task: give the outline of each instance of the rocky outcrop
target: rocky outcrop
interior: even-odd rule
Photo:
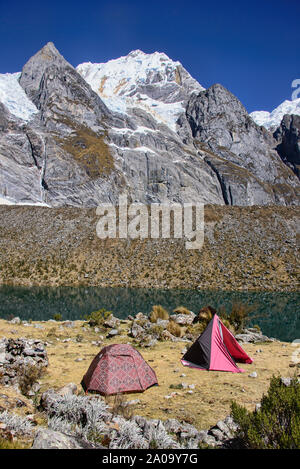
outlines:
[[[253,328],[246,328],[240,333],[235,335],[235,337],[238,342],[245,343],[254,343],[267,342],[271,342],[275,341],[275,339],[267,337],[268,336],[263,335],[261,331],[259,329]]]
[[[300,178],[300,116],[296,115],[285,115],[283,118],[281,123],[277,130],[274,133],[274,137],[278,143],[277,150],[284,163],[288,165],[294,171],[296,175]]]
[[[95,445],[88,442],[82,439],[67,435],[61,432],[56,431],[46,428],[40,428],[36,433],[31,449],[81,449],[99,449],[104,447],[100,445]]]
[[[2,384],[9,385],[18,384],[20,377],[26,369],[26,367],[31,366],[43,368],[48,366],[48,359],[44,344],[40,341],[35,339],[25,339],[21,338],[15,339],[7,339],[5,338],[0,340],[0,381]]]
[[[222,192],[225,204],[234,205],[244,205],[289,204],[297,200],[299,186],[295,177],[282,162],[274,148],[276,144],[271,134],[265,128],[257,126],[251,118],[239,100],[221,85],[217,84],[196,95],[192,95],[188,103],[186,111],[186,117],[190,125],[195,145],[200,149],[206,151],[205,160],[215,173],[218,179]],[[283,185],[286,189],[282,190]]]

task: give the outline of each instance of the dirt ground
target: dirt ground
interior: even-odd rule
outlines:
[[[267,390],[271,376],[279,374],[286,377],[293,376],[296,369],[291,367],[294,348],[291,344],[280,342],[249,344],[244,345],[244,349],[255,361],[250,365],[242,365],[244,373],[209,372],[183,367],[180,360],[184,348],[190,345],[180,340],[180,342],[159,342],[152,348],[138,349],[150,366],[155,370],[158,380],[159,386],[155,386],[142,393],[126,394],[127,400],[139,399],[139,403],[134,406],[133,413],[150,418],[168,419],[174,418],[188,422],[200,429],[208,428],[230,413],[230,403],[234,400],[252,410]],[[47,349],[49,365],[45,374],[41,379],[41,391],[51,388],[59,388],[71,382],[75,383],[83,393],[80,383],[83,376],[93,358],[103,346],[114,343],[132,343],[132,339],[124,333],[129,324],[123,323],[124,334],[112,339],[104,339],[102,346],[93,346],[92,341],[98,341],[102,332],[96,332],[82,321],[74,322],[75,327],[65,327],[61,322],[33,322],[28,326],[11,324],[4,320],[0,320],[0,337],[11,337],[38,338],[48,343]],[[18,397],[27,403],[28,407],[14,408],[18,413],[33,412],[33,406],[24,396],[20,396],[11,388],[0,386],[0,406],[10,401],[12,409]],[[194,389],[177,389],[179,384],[195,385]],[[253,378],[248,375],[255,371],[258,377]],[[173,392],[177,392],[170,398],[165,398]],[[66,338],[71,340],[63,342]]]

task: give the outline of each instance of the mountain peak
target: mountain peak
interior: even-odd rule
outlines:
[[[102,63],[85,63],[78,65],[76,69],[111,110],[126,114],[133,108],[140,108],[149,113],[156,119],[174,129],[179,115],[184,112],[184,104],[187,100],[189,95],[194,92],[199,92],[204,89],[183,67],[180,62],[175,62],[164,53],[156,52],[149,54],[137,49],[125,56]]]
[[[58,66],[68,66],[73,68],[64,58],[58,51],[55,46],[52,42],[49,42],[32,57],[28,61],[24,66],[20,77],[19,82],[22,87],[31,100],[35,103],[36,94],[39,88],[41,79],[46,69],[50,66],[54,64]]]
[[[271,112],[265,111],[255,111],[250,114],[252,118],[258,125],[263,126],[270,130],[274,130],[279,127],[284,115],[300,115],[300,98],[291,101],[287,100],[283,101],[280,105]]]
[[[61,56],[61,55],[55,46],[53,42],[47,42],[37,54],[43,54],[47,53],[53,57],[53,58],[57,56]]]
[[[138,49],[134,50],[132,50],[128,55],[128,56],[135,57],[139,55],[146,55],[142,50]]]

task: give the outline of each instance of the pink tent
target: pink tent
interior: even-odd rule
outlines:
[[[185,366],[202,369],[220,371],[241,372],[245,371],[236,365],[236,362],[251,364],[253,361],[246,353],[238,343],[232,334],[224,325],[218,316],[215,314],[205,330],[198,338],[182,358],[181,362]]]

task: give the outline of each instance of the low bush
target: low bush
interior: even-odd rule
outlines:
[[[27,366],[23,366],[18,369],[18,382],[20,390],[23,395],[28,396],[29,391],[31,390],[33,386],[41,377],[45,372],[45,368],[35,365],[25,365]]]
[[[231,414],[234,420],[239,427],[236,434],[239,447],[247,449],[300,449],[300,384],[296,376],[291,382],[289,386],[283,384],[281,378],[273,376],[271,380],[267,394],[262,397],[260,410],[251,412],[233,401],[231,408]]]
[[[113,313],[110,311],[108,311],[104,308],[101,309],[93,312],[88,315],[87,315],[83,318],[88,322],[91,327],[99,326],[103,325],[104,321],[108,319],[108,317]]]
[[[115,416],[121,416],[127,420],[132,418],[133,416],[134,410],[134,406],[132,405],[128,405],[128,403],[125,395],[120,393],[117,394],[113,396],[109,396],[107,399],[107,403],[111,405],[111,413]]]
[[[13,441],[0,437],[0,450],[2,449],[6,449],[10,450],[15,449],[28,449],[29,447],[29,446],[15,440]]]
[[[201,322],[199,323],[204,323],[207,325],[212,318],[216,311],[214,308],[208,305],[201,308],[197,316],[195,317],[193,322],[196,323]]]
[[[60,313],[56,313],[53,315],[53,319],[56,321],[62,321],[62,315]]]
[[[149,318],[152,323],[157,322],[158,319],[167,320],[169,319],[169,314],[166,310],[165,308],[164,308],[160,305],[154,305],[150,314]]]
[[[184,331],[183,330],[180,326],[180,325],[176,323],[177,322],[170,320],[167,326],[167,329],[170,333],[176,337],[182,337]]]
[[[173,310],[174,314],[187,314],[187,315],[191,313],[191,311],[187,309],[187,308],[183,306],[178,306],[180,307],[177,307]]]
[[[187,325],[186,334],[191,334],[195,340],[206,328],[206,323],[196,323],[188,326]]]
[[[162,332],[163,334],[164,328],[162,326],[155,324],[149,328],[147,332],[154,338],[160,340],[161,340]]]
[[[51,327],[46,336],[49,338],[55,339],[57,336],[57,332],[56,327]]]
[[[245,327],[250,318],[250,314],[254,309],[254,307],[244,304],[240,302],[237,302],[232,305],[232,307],[231,311],[227,317],[227,319],[229,322],[234,328],[237,333],[242,331]]]

